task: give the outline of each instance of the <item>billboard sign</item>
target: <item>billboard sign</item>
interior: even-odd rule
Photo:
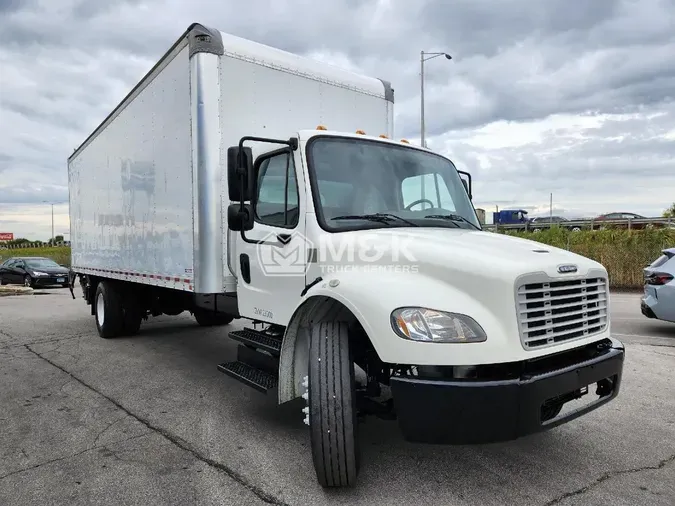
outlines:
[[[11,241],[15,238],[14,237],[13,233],[4,233],[0,232],[0,241]]]

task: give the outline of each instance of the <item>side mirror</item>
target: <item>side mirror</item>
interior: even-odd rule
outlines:
[[[234,201],[239,202],[252,200],[255,193],[255,175],[253,169],[253,157],[251,147],[245,147],[240,150],[238,146],[232,146],[228,148],[227,157],[228,183],[228,192],[230,201]],[[242,188],[242,174],[244,179],[244,185]]]
[[[470,199],[472,200],[472,180],[471,175],[467,172],[458,170],[459,175],[460,173],[460,178],[465,189]],[[463,175],[467,177],[467,179],[465,179],[461,177]]]
[[[254,226],[254,215],[253,206],[245,203],[243,212],[241,209],[241,204],[232,204],[228,206],[228,229],[238,232],[251,230]]]

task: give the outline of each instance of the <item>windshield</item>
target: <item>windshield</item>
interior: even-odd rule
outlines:
[[[448,160],[435,154],[414,149],[375,141],[349,138],[317,137],[308,144],[307,158],[309,166],[317,216],[322,227],[328,230],[339,230],[393,226],[409,226],[446,227],[476,229],[480,227],[475,211],[454,165]],[[386,213],[390,219],[376,221],[363,216]]]
[[[60,265],[50,259],[34,259],[26,260],[26,265],[33,268],[49,268],[60,267]]]

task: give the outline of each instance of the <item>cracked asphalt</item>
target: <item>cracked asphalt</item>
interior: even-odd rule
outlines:
[[[324,491],[317,484],[312,465],[308,433],[302,422],[301,403],[276,406],[273,400],[219,373],[215,365],[234,356],[237,345],[226,338],[227,328],[201,329],[189,315],[149,319],[137,337],[109,340],[98,338],[90,311],[79,296],[74,301],[67,290],[55,289],[41,295],[0,297],[0,505],[62,504],[225,505],[273,504],[286,505],[348,504],[353,505],[574,505],[675,505],[675,325],[646,319],[639,314],[639,295],[618,293],[612,296],[613,333],[626,344],[627,354],[622,389],[618,399],[586,416],[545,433],[502,444],[454,447],[415,445],[403,442],[393,422],[370,420],[362,427],[362,462],[358,487],[352,490]]]

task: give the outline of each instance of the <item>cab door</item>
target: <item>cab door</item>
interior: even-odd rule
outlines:
[[[300,165],[300,156],[289,149],[285,148],[261,155],[256,161],[254,168],[256,180],[256,199],[254,205],[254,227],[245,232],[246,241],[238,233],[236,246],[237,294],[239,312],[243,317],[283,325],[288,323],[300,299],[300,295],[306,284],[305,275],[307,268],[308,244],[304,238],[305,228],[305,194],[301,166],[296,165],[296,156]]]

